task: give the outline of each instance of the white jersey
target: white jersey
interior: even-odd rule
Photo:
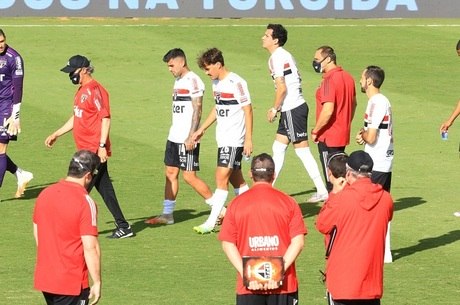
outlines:
[[[243,147],[246,130],[245,121],[245,114],[242,107],[251,104],[251,100],[246,81],[236,74],[231,72],[222,80],[214,80],[212,85],[213,89],[213,94],[216,106],[216,116],[217,120],[216,131],[216,139],[218,147],[228,146],[235,147]]]
[[[279,77],[284,77],[287,89],[287,93],[284,100],[281,105],[281,111],[287,111],[295,108],[306,102],[302,94],[301,79],[295,60],[291,54],[282,47],[278,47],[271,55],[268,61],[269,69],[273,80]]]
[[[364,129],[366,130],[369,128],[377,129],[377,137],[375,143],[371,145],[369,144],[365,144],[365,150],[371,157],[374,163],[373,170],[381,172],[391,172],[394,153],[393,148],[393,121],[390,102],[383,94],[379,93],[370,98],[367,105],[364,121]]]
[[[189,135],[192,121],[193,112],[192,99],[194,98],[203,96],[205,88],[204,84],[198,75],[191,71],[190,71],[181,78],[176,78],[172,96],[172,124],[170,128],[168,139],[169,141],[177,143],[184,143]]]

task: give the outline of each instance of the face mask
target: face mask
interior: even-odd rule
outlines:
[[[71,81],[74,85],[78,85],[80,81],[80,73],[78,73],[72,72],[74,73],[69,73],[69,77]]]
[[[320,73],[324,72],[323,71],[321,64],[327,57],[326,57],[320,61],[317,61],[313,60],[312,65],[313,68],[315,72]]]

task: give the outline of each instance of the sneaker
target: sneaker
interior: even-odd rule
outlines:
[[[458,211],[452,214],[456,217],[460,217],[460,211]]]
[[[19,168],[16,172],[17,182],[18,186],[17,189],[15,196],[15,198],[19,198],[23,196],[27,185],[33,178],[33,174],[30,172],[20,169]]]
[[[314,193],[307,201],[307,203],[316,203],[320,202],[325,201],[328,199],[328,193],[322,194]]]
[[[193,227],[193,229],[196,233],[201,234],[209,234],[213,232],[214,232],[214,227],[208,227],[204,225],[206,224],[204,224],[197,226]]]
[[[174,224],[174,219],[172,214],[164,214],[151,218],[145,220],[144,223],[153,225],[158,224],[162,224],[169,225]]]
[[[107,238],[114,239],[121,239],[125,238],[132,237],[134,236],[134,232],[132,230],[130,226],[127,228],[121,228],[119,227],[114,230],[111,235],[108,235]]]

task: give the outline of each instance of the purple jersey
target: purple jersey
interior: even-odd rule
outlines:
[[[22,99],[22,95],[24,71],[23,60],[19,53],[11,47],[7,46],[6,51],[0,54],[0,114],[6,116],[11,115],[13,104],[20,103]]]

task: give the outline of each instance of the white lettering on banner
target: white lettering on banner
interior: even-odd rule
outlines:
[[[175,10],[179,9],[178,5],[177,0],[147,0],[145,4],[145,9],[155,9],[157,4],[166,4],[168,8],[168,9]],[[129,9],[139,9],[139,0],[109,0],[109,9],[119,9],[119,5],[120,1],[124,2]]]

